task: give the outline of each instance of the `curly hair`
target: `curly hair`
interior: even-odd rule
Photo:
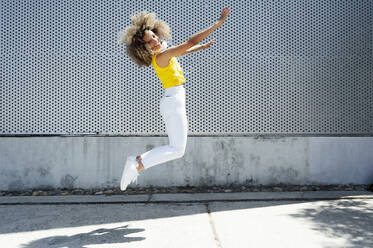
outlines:
[[[155,52],[147,50],[143,38],[146,30],[150,30],[156,34],[161,40],[171,40],[172,38],[170,29],[169,25],[165,22],[156,18],[156,13],[149,13],[146,11],[142,11],[138,14],[133,14],[130,19],[131,19],[132,25],[127,26],[124,30],[120,31],[119,34],[118,44],[125,42],[126,44],[126,50],[128,55],[139,67],[151,65],[152,58]]]

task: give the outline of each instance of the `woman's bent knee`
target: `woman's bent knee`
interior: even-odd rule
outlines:
[[[176,148],[175,155],[176,158],[182,158],[184,156],[185,152],[185,148]]]

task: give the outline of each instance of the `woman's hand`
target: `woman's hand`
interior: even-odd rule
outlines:
[[[219,21],[224,22],[229,15],[230,13],[229,5],[228,7],[226,7],[222,10],[221,15],[219,19]]]
[[[215,39],[212,39],[212,40],[207,43],[206,43],[202,45],[203,49],[209,48],[213,43],[214,43]]]

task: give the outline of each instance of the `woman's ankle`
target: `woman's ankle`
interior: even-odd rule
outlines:
[[[139,173],[140,172],[143,171],[145,169],[143,163],[142,165],[141,156],[137,156],[136,159],[138,163],[137,169]]]
[[[144,170],[144,166],[142,164],[138,164],[137,168],[138,172],[140,172]]]

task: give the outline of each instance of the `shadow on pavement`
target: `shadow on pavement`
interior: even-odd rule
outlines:
[[[134,229],[126,228],[129,226],[118,227],[118,228],[109,229],[101,228],[88,233],[80,233],[75,235],[69,236],[52,236],[45,238],[39,239],[27,244],[20,246],[23,248],[29,248],[52,247],[66,247],[83,248],[88,246],[86,245],[112,244],[117,243],[125,243],[137,241],[141,241],[145,239],[144,237],[125,237],[125,235],[144,231],[144,229]]]
[[[330,238],[339,238],[347,240],[349,242],[342,247],[347,248],[358,248],[373,247],[373,199],[341,199],[339,200],[328,200],[284,202],[280,204],[277,202],[262,202],[230,203],[224,206],[216,203],[211,205],[212,212],[235,210],[240,210],[262,207],[271,207],[275,206],[284,207],[289,206],[289,211],[286,215],[293,218],[305,220],[313,224],[314,230]],[[296,213],[292,213],[290,210],[291,209],[289,204],[299,204]],[[323,248],[335,248],[341,246],[335,245],[327,246],[326,244]],[[311,203],[309,204],[302,204],[304,203]]]
[[[373,247],[373,205],[361,200],[341,200],[335,201],[324,201],[315,208],[307,208],[300,210],[300,212],[296,214],[288,214],[291,216],[308,220],[315,224],[315,230],[323,233],[327,236],[335,238],[339,237],[344,238],[348,237],[349,243],[346,247],[350,248]],[[336,246],[325,246],[325,248],[333,248]]]

